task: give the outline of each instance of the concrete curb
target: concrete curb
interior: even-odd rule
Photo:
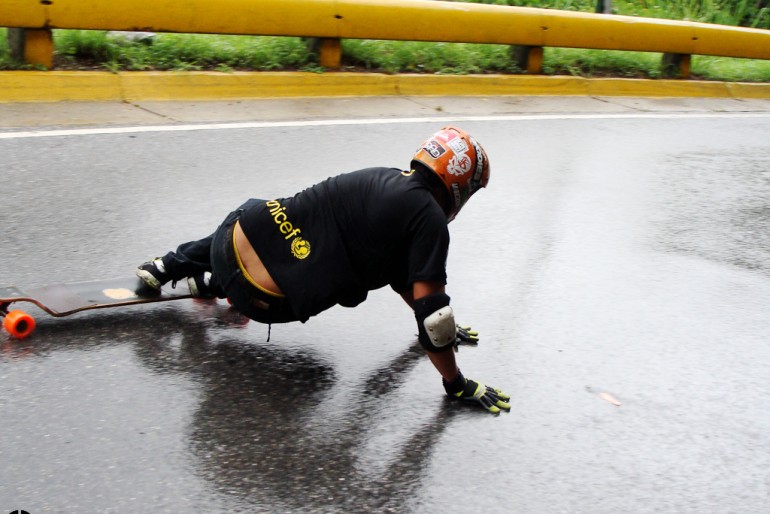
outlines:
[[[496,75],[426,75],[416,74],[388,75],[375,73],[243,72],[226,73],[210,72],[121,72],[117,73],[78,71],[2,71],[0,75],[0,103],[86,101],[236,100],[278,98],[321,97],[411,96],[504,96],[589,96],[684,97],[750,99],[770,99],[770,83],[747,83],[607,78],[595,79],[561,76]]]

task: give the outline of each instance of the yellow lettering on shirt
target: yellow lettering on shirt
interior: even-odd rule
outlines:
[[[304,259],[308,257],[310,253],[310,243],[297,235],[301,233],[301,229],[297,228],[289,221],[289,217],[286,212],[286,207],[281,205],[279,201],[275,200],[271,200],[266,202],[269,211],[281,234],[285,235],[285,240],[289,241],[291,238],[290,249],[293,255],[298,259]]]

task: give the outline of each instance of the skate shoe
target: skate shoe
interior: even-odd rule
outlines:
[[[159,291],[163,285],[170,281],[170,278],[166,272],[162,259],[156,258],[139,266],[136,271],[136,275],[149,287],[155,290]]]
[[[216,286],[211,283],[212,274],[209,272],[205,272],[202,274],[187,278],[188,286],[193,297],[200,298],[214,298],[218,297],[218,292]]]

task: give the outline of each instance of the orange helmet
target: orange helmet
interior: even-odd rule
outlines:
[[[446,186],[452,206],[447,216],[449,221],[453,220],[457,214],[472,195],[481,188],[487,186],[490,173],[490,165],[485,151],[475,139],[463,130],[453,126],[446,126],[423,142],[413,157],[411,163],[413,170],[416,163],[420,163],[437,175]]]

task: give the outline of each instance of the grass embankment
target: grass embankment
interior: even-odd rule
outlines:
[[[181,34],[156,34],[150,41],[132,41],[100,31],[56,30],[54,34],[56,53],[55,68],[60,69],[123,71],[171,70],[259,71],[284,70],[322,71],[304,40],[291,37],[233,36]],[[357,40],[343,40],[343,71],[356,71],[459,74],[497,73],[522,73],[513,60],[508,45],[493,45]],[[770,11],[765,0],[613,0],[613,13],[619,14],[770,28]],[[543,66],[544,73],[551,75],[567,75],[591,77],[608,76],[644,78],[661,77],[660,54],[633,52],[546,48]],[[692,77],[706,80],[770,82],[770,61],[693,56]],[[474,0],[480,3],[519,5],[591,12],[596,9],[596,0]],[[0,28],[0,69],[30,69],[11,60],[5,30]]]

